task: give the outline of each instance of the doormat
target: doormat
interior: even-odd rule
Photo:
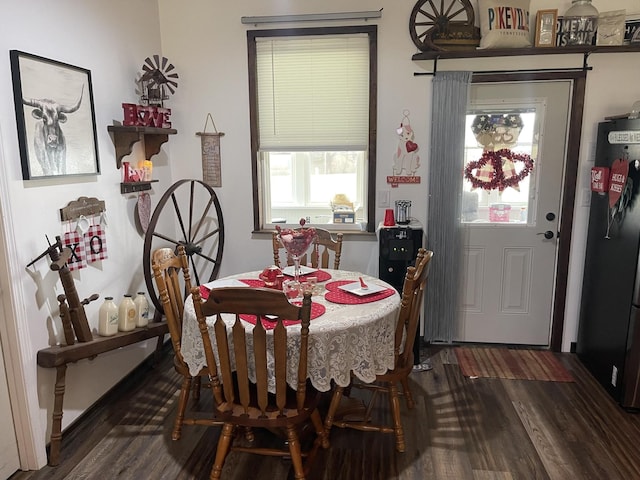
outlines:
[[[460,367],[464,376],[475,378],[479,377],[564,382],[573,382],[574,378],[559,361],[553,352],[546,350],[536,350],[497,348],[458,347],[454,350]]]

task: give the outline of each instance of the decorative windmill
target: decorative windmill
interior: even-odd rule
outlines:
[[[143,73],[140,79],[141,91],[141,102],[143,105],[158,106],[163,106],[164,100],[168,100],[169,94],[174,94],[177,87],[178,74],[175,72],[175,68],[166,57],[161,57],[157,54],[152,57],[147,57],[142,67]]]

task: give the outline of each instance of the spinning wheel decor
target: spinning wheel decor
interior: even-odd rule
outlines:
[[[192,284],[199,285],[214,280],[219,273],[224,245],[224,225],[221,206],[213,189],[203,181],[192,179],[184,179],[173,184],[160,199],[152,215],[145,235],[143,253],[143,270],[149,296],[157,311],[162,312],[162,306],[155,288],[151,264],[153,251],[166,246],[177,250],[178,245],[183,245],[189,258],[189,265]]]
[[[411,38],[416,46],[422,51],[434,50],[438,51],[459,50],[468,50],[477,47],[480,42],[480,29],[474,26],[474,13],[473,8],[469,0],[418,0],[411,13],[409,25]]]

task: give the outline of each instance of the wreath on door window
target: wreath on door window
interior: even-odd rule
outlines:
[[[520,115],[516,114],[496,115],[482,114],[475,117],[471,127],[478,144],[483,147],[483,153],[480,159],[468,162],[464,170],[464,177],[472,184],[472,189],[481,188],[488,191],[497,189],[501,192],[510,187],[519,191],[519,183],[530,174],[534,165],[530,155],[514,153],[510,148],[516,145],[523,125]]]

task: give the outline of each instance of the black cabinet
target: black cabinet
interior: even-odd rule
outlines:
[[[415,261],[418,251],[422,246],[423,231],[421,227],[410,226],[381,227],[379,231],[379,278],[390,284],[401,294],[407,267],[414,266]],[[419,346],[421,334],[417,334],[415,340],[413,349],[414,351],[414,365],[420,364]]]
[[[379,231],[379,278],[390,284],[401,293],[406,272],[406,268],[413,265],[417,255],[418,249],[422,247],[422,241],[423,231],[421,227],[415,228],[408,226],[396,226],[394,227],[382,227]]]

